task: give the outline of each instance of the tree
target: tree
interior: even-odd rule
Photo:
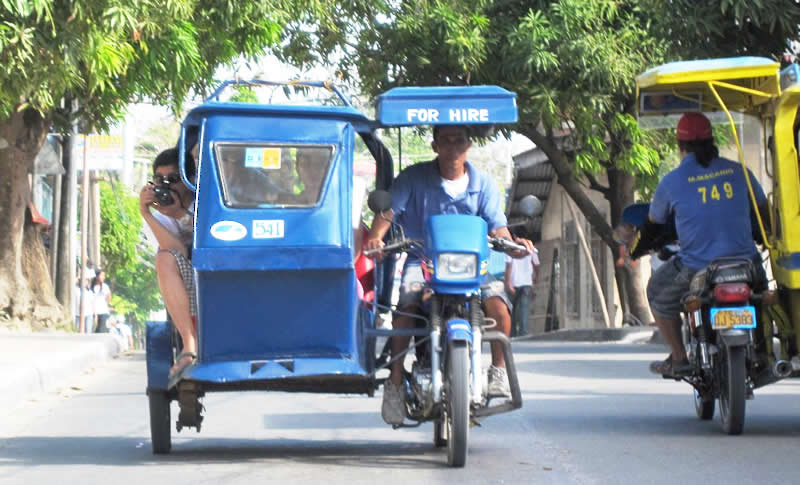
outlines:
[[[67,131],[74,119],[80,120],[84,131],[104,128],[122,115],[127,103],[144,99],[170,106],[177,112],[188,94],[206,92],[217,66],[242,58],[253,59],[280,40],[283,25],[295,18],[315,18],[325,26],[328,4],[296,0],[269,0],[261,2],[242,0],[143,0],[135,2],[116,0],[29,0],[0,3],[0,148],[0,224],[4,229],[0,236],[0,312],[5,318],[15,320],[38,320],[45,325],[65,317],[53,294],[45,265],[25,265],[24,261],[36,261],[42,248],[38,236],[25,218],[28,195],[27,173],[50,128]]]
[[[154,256],[152,248],[142,238],[143,220],[139,211],[138,197],[129,194],[117,183],[102,182],[100,188],[101,238],[100,247],[103,257],[102,266],[113,289],[112,296],[112,304],[116,313],[131,317],[135,325],[142,326],[147,319],[149,313],[162,307],[157,278],[153,264]]]
[[[299,62],[323,62],[330,58],[338,59],[343,79],[360,83],[371,96],[398,85],[460,85],[497,84],[517,93],[520,121],[515,129],[532,140],[550,158],[561,184],[614,255],[619,251],[610,228],[618,223],[623,208],[634,201],[636,182],[653,181],[659,165],[670,150],[671,140],[665,133],[641,131],[635,119],[634,78],[646,68],[676,58],[713,55],[734,55],[747,48],[749,53],[765,53],[784,44],[786,38],[797,36],[797,7],[778,0],[765,0],[776,8],[769,14],[743,0],[722,0],[711,2],[639,0],[423,0],[379,3],[358,18],[340,19],[341,30],[319,29],[316,33],[305,29],[306,40],[288,44],[283,55]],[[637,267],[627,266],[616,270],[616,280],[624,308],[645,322],[649,313]],[[587,195],[587,190],[600,191],[611,207],[610,225]],[[597,174],[606,173],[608,185],[599,184]],[[779,40],[758,44],[768,33]],[[691,35],[692,26],[703,26],[695,35]]]

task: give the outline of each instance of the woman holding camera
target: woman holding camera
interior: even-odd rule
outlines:
[[[196,298],[191,261],[191,248],[193,236],[194,196],[181,180],[179,169],[178,149],[172,148],[159,153],[153,164],[153,182],[142,188],[140,195],[140,212],[156,238],[159,247],[155,260],[155,265],[161,292],[167,310],[183,341],[183,351],[178,355],[169,375],[170,381],[176,380],[197,358],[197,345],[194,321],[196,313]],[[186,174],[191,180],[194,176],[194,162],[187,152]]]

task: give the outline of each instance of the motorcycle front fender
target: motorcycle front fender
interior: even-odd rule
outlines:
[[[446,328],[447,326],[447,339],[450,341],[464,341],[472,343],[473,337],[470,323],[463,319],[452,319],[447,321]]]

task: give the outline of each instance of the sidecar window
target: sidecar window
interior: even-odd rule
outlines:
[[[334,150],[332,146],[257,144],[227,143],[216,143],[215,151],[225,205],[234,208],[249,208],[269,206],[300,207],[311,207],[319,202],[327,175]]]

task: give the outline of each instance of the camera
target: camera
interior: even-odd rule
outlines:
[[[174,203],[174,199],[172,195],[168,184],[163,184],[161,185],[154,185],[153,190],[157,203],[161,206],[166,206],[170,205]]]

